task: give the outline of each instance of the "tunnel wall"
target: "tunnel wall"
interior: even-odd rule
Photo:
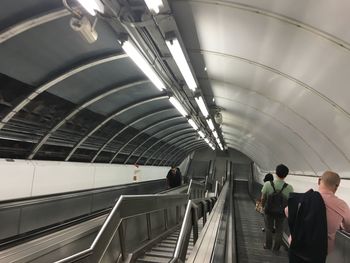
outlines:
[[[0,200],[5,200],[44,195],[97,188],[144,181],[164,179],[170,167],[141,166],[110,164],[94,164],[50,161],[32,161],[20,160],[8,161],[0,158],[1,183],[0,186]]]
[[[309,176],[301,175],[295,172],[291,171],[285,180],[285,181],[293,186],[295,192],[304,192],[310,189],[318,190],[318,177],[314,176],[313,177]],[[342,178],[340,185],[336,193],[336,195],[346,201],[350,207],[350,179],[344,176],[341,173],[339,174]],[[260,170],[258,166],[254,165],[253,171],[254,175],[254,180],[259,183],[263,185],[263,178],[267,172]]]
[[[216,170],[215,175],[217,179],[221,180],[221,177],[225,177],[226,169],[226,161],[231,161],[233,166],[233,172],[235,179],[244,180],[248,180],[248,175],[246,171],[250,172],[250,164],[252,163],[251,159],[242,153],[238,151],[231,149],[224,151],[213,151],[210,149],[204,149],[195,152],[192,159],[188,174],[190,175],[199,176],[199,173],[205,176],[208,169],[209,163],[211,161],[215,161],[215,168]]]

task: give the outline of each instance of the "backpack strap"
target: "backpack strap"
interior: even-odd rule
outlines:
[[[275,194],[276,192],[276,191],[273,181],[270,181],[270,183],[274,191]]]
[[[289,185],[286,183],[285,182],[281,190],[280,189],[280,193],[282,193],[282,191]]]

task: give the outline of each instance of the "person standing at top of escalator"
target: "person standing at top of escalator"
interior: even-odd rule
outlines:
[[[182,184],[182,174],[179,168],[180,167],[176,167],[176,171],[177,175],[176,174],[177,178],[177,186],[181,186]]]
[[[167,183],[168,188],[173,188],[178,186],[178,175],[177,171],[176,166],[171,166],[171,168],[168,173],[166,177]]]

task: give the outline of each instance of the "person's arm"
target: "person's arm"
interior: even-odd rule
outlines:
[[[267,190],[266,183],[265,183],[261,191],[261,196],[260,200],[263,208],[264,206],[265,208],[265,204],[267,197]]]
[[[345,213],[342,224],[342,227],[346,232],[350,232],[350,210],[349,206],[345,203]]]

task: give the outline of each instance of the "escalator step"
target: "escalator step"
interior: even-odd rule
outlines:
[[[154,257],[144,256],[144,257],[137,259],[136,263],[137,262],[142,263],[140,262],[155,263],[169,263],[170,259],[166,258],[162,258]]]
[[[172,258],[173,254],[172,252],[166,252],[158,251],[154,251],[152,248],[152,250],[145,253],[146,256],[155,257],[169,258],[170,259]]]

